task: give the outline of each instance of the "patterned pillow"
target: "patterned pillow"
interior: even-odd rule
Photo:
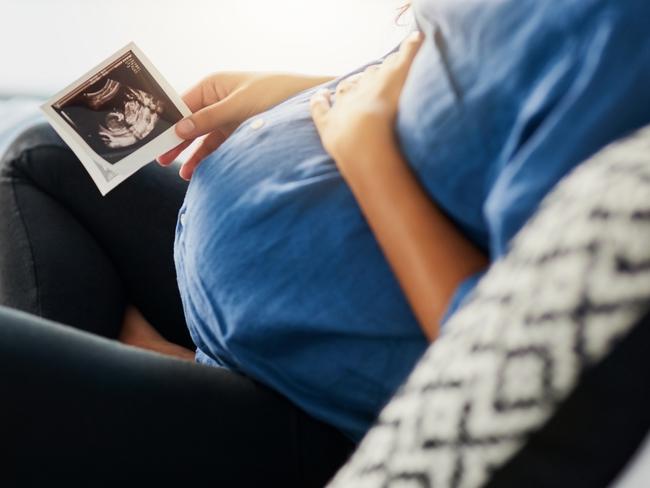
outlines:
[[[547,428],[553,428],[553,417],[570,399],[589,372],[598,369],[625,338],[650,321],[642,320],[650,308],[650,127],[601,151],[561,181],[514,240],[508,256],[493,265],[465,306],[448,321],[445,334],[430,347],[399,392],[389,402],[348,463],[339,472],[329,487],[479,487],[524,452],[527,441]],[[643,353],[645,388],[647,394],[648,360]],[[582,401],[596,411],[601,405]],[[586,418],[594,412],[590,409],[583,413]],[[554,469],[550,461],[544,468]],[[592,431],[600,426],[591,424]]]

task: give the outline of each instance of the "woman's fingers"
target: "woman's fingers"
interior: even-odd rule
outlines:
[[[325,117],[331,106],[331,90],[323,88],[319,90],[311,97],[310,102],[311,115],[317,127],[320,127],[324,123]]]
[[[351,89],[358,84],[359,81],[364,74],[363,72],[359,73],[350,76],[342,80],[337,84],[335,92],[337,97],[338,97]]]
[[[175,128],[178,136],[185,139],[193,139],[221,128],[228,127],[237,122],[237,109],[235,99],[229,97],[221,101],[203,108],[178,123]]]
[[[401,45],[396,57],[391,61],[388,68],[386,81],[388,82],[386,86],[389,92],[399,95],[405,82],[412,63],[423,41],[424,37],[421,32],[415,31],[404,40]]]
[[[235,122],[237,108],[231,94],[224,97],[217,86],[216,76],[212,75],[204,79],[184,94],[183,99],[193,114],[187,117],[176,124],[176,134],[185,139],[193,139],[209,133],[221,127],[228,126]]]
[[[203,139],[195,151],[181,167],[180,174],[184,179],[190,179],[193,172],[196,167],[205,157],[217,149],[227,137],[226,133],[219,129],[217,129]],[[194,140],[186,140],[171,150],[157,158],[159,164],[166,166],[172,163],[180,154],[184,150],[191,145]]]
[[[181,143],[174,148],[167,152],[157,157],[156,159],[159,164],[166,166],[170,164],[194,141],[190,140],[186,140]]]
[[[402,42],[396,62],[401,66],[411,67],[410,66],[420,47],[424,38],[422,32],[418,31],[414,31]]]
[[[200,164],[202,160],[217,149],[224,142],[227,137],[225,133],[220,130],[216,130],[203,139],[198,147],[195,151],[181,167],[179,174],[183,179],[188,180],[191,178],[196,167]]]
[[[353,84],[353,83],[349,81],[346,79],[343,80],[337,84],[335,91],[337,98],[344,94],[344,93],[350,89]]]
[[[335,93],[337,97],[349,91],[359,85],[363,78],[369,74],[379,69],[379,65],[371,65],[362,72],[352,75],[344,79],[339,82],[336,88]]]
[[[193,113],[220,100],[219,94],[216,85],[216,75],[211,75],[206,77],[183,94],[182,99]]]

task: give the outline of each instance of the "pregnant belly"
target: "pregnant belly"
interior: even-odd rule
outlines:
[[[403,379],[427,344],[386,262],[349,189],[321,145],[309,116],[307,94],[293,103],[261,115],[261,119],[246,122],[197,169],[190,184],[178,224],[175,253],[179,284],[189,328],[200,352],[213,363],[239,370],[275,388],[321,419],[332,420],[311,402],[363,416],[350,423],[358,426],[371,421],[377,410]]]
[[[195,269],[202,288],[213,306],[224,335],[243,332],[235,329],[245,322],[246,333],[256,334],[255,326],[266,328],[272,323],[298,323],[307,328],[358,334],[387,335],[412,318],[392,274],[351,193],[332,162],[310,131],[294,127],[291,138],[255,135],[253,142],[243,135],[241,144],[232,144],[223,148],[201,166],[193,178],[184,205],[181,233],[185,264]],[[351,330],[352,322],[364,322],[356,325],[356,330]]]

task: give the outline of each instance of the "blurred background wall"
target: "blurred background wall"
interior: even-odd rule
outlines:
[[[285,70],[319,74],[342,74],[390,50],[406,34],[410,17],[404,17],[399,27],[394,21],[401,0],[113,0],[0,0],[0,97],[5,98],[18,95],[49,96],[67,85],[105,57],[132,40],[137,43],[177,90],[182,91],[208,73],[223,70]]]

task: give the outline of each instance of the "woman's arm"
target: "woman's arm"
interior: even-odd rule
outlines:
[[[409,68],[421,42],[421,37],[412,37],[403,44],[399,55],[377,69],[372,70],[337,89],[336,104],[331,107],[328,92],[319,92],[312,100],[312,113],[325,147],[334,158],[343,176],[350,187],[427,337],[433,341],[439,333],[439,324],[457,286],[466,278],[487,266],[488,260],[432,202],[400,154],[393,129],[398,98]]]
[[[333,80],[333,76],[314,76],[285,73],[263,72],[222,72],[208,76],[184,94],[183,99],[193,114],[176,124],[176,133],[186,141],[168,152],[158,157],[158,162],[164,165],[171,164],[195,139],[205,136],[196,149],[181,168],[180,176],[189,180],[194,170],[205,157],[217,149],[242,122],[252,116],[262,112],[303,90]]]
[[[347,167],[346,178],[370,226],[408,299],[427,337],[432,340],[438,336],[440,322],[458,285],[466,278],[487,267],[487,260],[484,254],[476,248],[438,208],[427,195],[401,156],[394,141],[388,137],[359,150],[353,161],[338,161],[338,165]]]

